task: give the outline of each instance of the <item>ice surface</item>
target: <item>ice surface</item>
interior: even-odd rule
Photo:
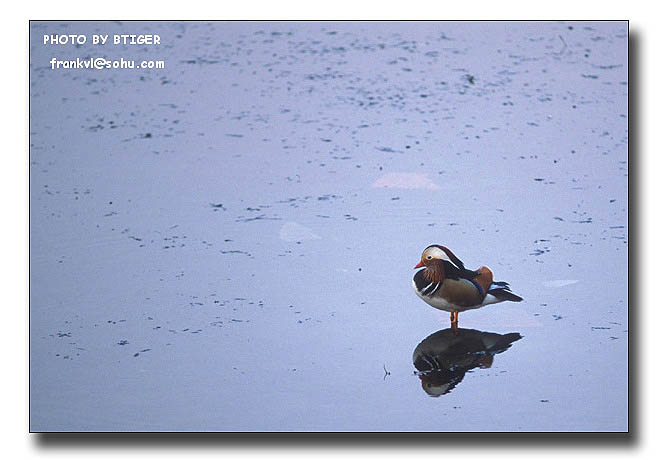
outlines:
[[[515,431],[627,430],[628,254],[628,34],[626,22],[526,23],[340,22],[30,23],[30,422],[32,430],[348,430]],[[422,389],[410,356],[422,339],[449,326],[449,315],[426,306],[411,290],[411,278],[423,248],[435,242],[449,247],[471,268],[487,265],[525,301],[504,303],[461,314],[460,327],[488,333],[519,333],[524,337],[469,374],[448,393],[431,399]],[[160,34],[161,45],[45,46],[41,36],[52,33]],[[96,57],[165,60],[165,69],[51,70],[49,60]]]

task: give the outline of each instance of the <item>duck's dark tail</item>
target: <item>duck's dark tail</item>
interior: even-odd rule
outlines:
[[[513,293],[510,289],[508,283],[499,281],[497,281],[492,283],[488,293],[503,301],[508,301],[519,302],[523,300],[523,298]]]

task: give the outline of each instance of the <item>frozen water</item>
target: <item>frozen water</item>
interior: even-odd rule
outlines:
[[[373,185],[374,187],[389,188],[416,189],[423,189],[434,190],[439,189],[439,186],[433,182],[428,176],[428,174],[414,173],[387,173],[376,180]]]
[[[306,227],[295,222],[286,222],[280,230],[280,238],[285,241],[290,242],[295,242],[309,240],[320,239],[320,237],[307,227]]]
[[[105,430],[237,430],[626,431],[628,426],[628,129],[627,23],[381,22],[84,23],[31,22],[30,51],[30,422],[32,431]],[[432,242],[448,246],[471,268],[487,265],[525,301],[496,304],[460,315],[460,328],[472,331],[456,339],[448,359],[445,348],[428,350],[431,362],[460,363],[461,380],[442,396],[428,396],[412,353],[427,338],[449,327],[449,315],[426,306],[411,290],[411,279],[422,250]],[[161,45],[43,46],[42,34],[160,34]],[[165,60],[165,69],[51,70],[49,61],[96,57]],[[492,348],[498,336],[513,338],[523,336],[506,346]]]

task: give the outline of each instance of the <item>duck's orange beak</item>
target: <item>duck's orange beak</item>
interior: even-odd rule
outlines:
[[[423,267],[424,265],[423,261],[421,261],[413,268],[416,269]]]

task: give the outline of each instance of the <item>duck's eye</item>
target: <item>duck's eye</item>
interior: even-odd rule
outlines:
[[[429,255],[426,257],[428,260],[432,259],[432,257],[433,256]]]

